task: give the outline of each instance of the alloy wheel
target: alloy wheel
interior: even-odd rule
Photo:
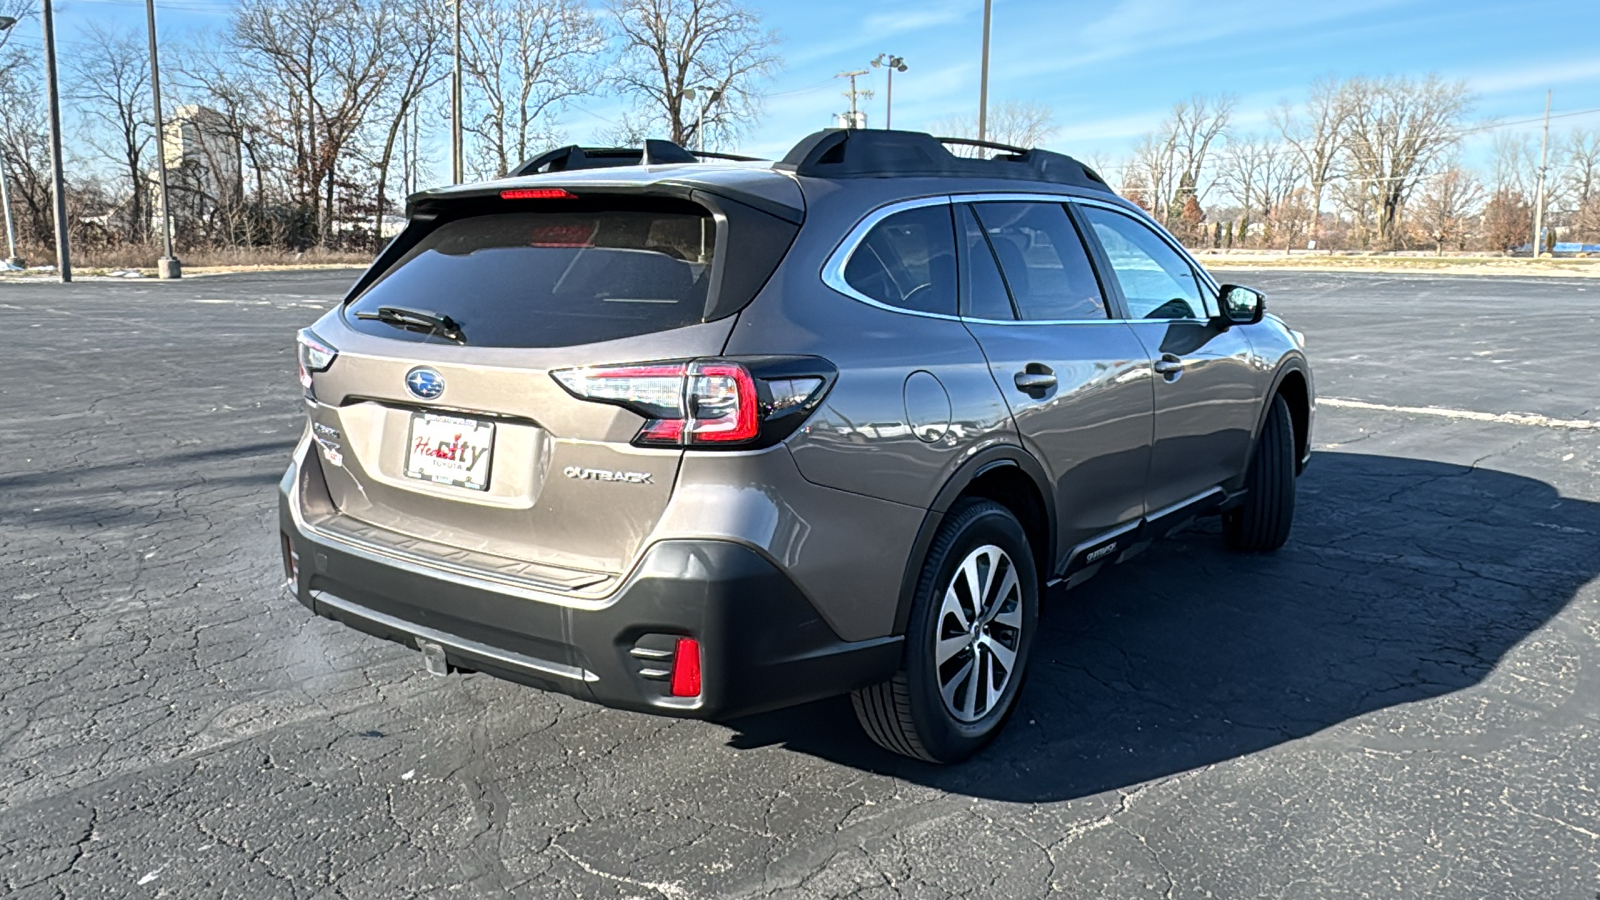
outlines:
[[[944,593],[934,635],[934,662],[940,691],[947,710],[960,722],[976,722],[998,706],[1013,678],[1022,637],[1022,589],[1016,568],[1008,554],[997,545],[987,544],[972,550],[956,569]]]

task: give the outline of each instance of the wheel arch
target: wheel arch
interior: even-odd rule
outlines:
[[[1057,530],[1056,511],[1049,499],[1054,494],[1048,489],[1049,481],[1042,465],[1018,445],[1001,445],[984,449],[962,464],[945,483],[930,506],[917,535],[903,573],[894,622],[894,634],[903,634],[908,622],[919,575],[933,540],[948,511],[962,498],[977,497],[993,500],[1010,509],[1021,523],[1034,554],[1036,566],[1042,580],[1047,580],[1053,572]]]
[[[1273,401],[1282,395],[1289,409],[1293,427],[1295,443],[1295,474],[1302,472],[1309,459],[1310,449],[1312,413],[1312,398],[1309,374],[1303,361],[1297,357],[1289,357],[1275,373],[1271,388],[1259,413],[1252,440],[1252,454],[1272,409]]]

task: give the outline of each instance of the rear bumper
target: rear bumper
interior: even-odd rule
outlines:
[[[292,466],[280,487],[280,526],[292,593],[308,609],[361,631],[417,648],[420,640],[441,645],[450,664],[614,707],[682,717],[729,718],[838,694],[888,678],[900,664],[901,638],[893,637],[843,642],[791,580],[763,555],[742,544],[719,540],[669,540],[654,544],[618,590],[604,601],[575,604],[555,595],[544,601],[522,592],[505,592],[347,544],[306,525],[296,512],[298,466]],[[678,637],[695,637],[701,647],[701,693],[695,697],[670,696],[670,653]]]

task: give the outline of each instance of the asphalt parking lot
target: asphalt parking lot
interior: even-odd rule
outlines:
[[[1600,357],[1600,281],[1230,271],[1225,278],[1264,288],[1271,307],[1308,334],[1319,387],[1323,403],[1291,544],[1272,558],[1230,556],[1214,526],[1193,529],[1052,602],[1019,713],[995,747],[963,768],[930,768],[876,750],[838,699],[723,726],[610,711],[483,677],[430,678],[415,653],[314,618],[279,589],[274,488],[301,427],[291,341],[355,276],[343,271],[128,283],[0,284],[0,893],[13,896],[362,897],[517,895],[535,897],[1243,897],[1600,897],[1600,427],[1593,371]],[[1528,417],[1500,419],[1398,410],[1415,406]]]

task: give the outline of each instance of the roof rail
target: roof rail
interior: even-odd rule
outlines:
[[[797,175],[827,178],[917,176],[952,176],[1027,180],[1075,186],[1111,193],[1111,188],[1097,172],[1072,157],[1040,149],[1026,149],[998,143],[960,138],[938,138],[921,132],[857,129],[826,129],[802,139],[775,167],[792,171]],[[976,146],[1003,151],[1001,155],[986,159],[960,157],[951,153],[945,144]]]
[[[671,141],[652,139],[645,141],[642,148],[566,146],[549,151],[519,165],[509,173],[512,177],[566,171],[627,166],[694,163],[706,158],[739,161],[758,161],[751,157],[703,151],[690,151]]]

